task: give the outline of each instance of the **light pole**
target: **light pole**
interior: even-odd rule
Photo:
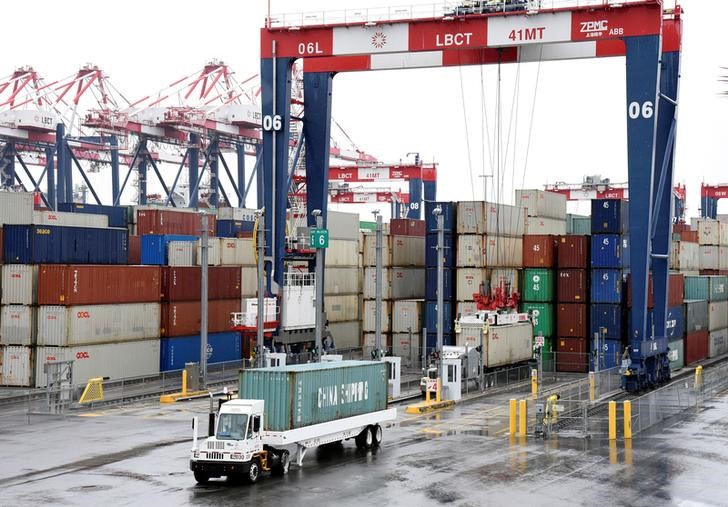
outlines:
[[[493,174],[480,174],[482,175],[478,175],[478,177],[483,179],[484,199],[487,203],[488,198],[487,197],[487,182],[488,178],[493,178]]]

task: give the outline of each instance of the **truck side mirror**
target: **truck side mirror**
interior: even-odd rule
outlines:
[[[258,416],[253,418],[253,432],[257,433],[258,432],[260,431],[260,416],[259,418]]]

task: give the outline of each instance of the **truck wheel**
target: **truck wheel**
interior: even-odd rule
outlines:
[[[355,439],[356,444],[359,449],[367,450],[371,448],[373,443],[373,438],[371,428],[370,426],[367,426]]]
[[[279,462],[272,470],[273,474],[277,476],[283,476],[287,474],[289,470],[290,466],[290,456],[288,451],[284,450],[280,454]]]
[[[257,482],[260,476],[260,466],[257,460],[255,459],[251,461],[248,472],[244,477],[246,482],[251,484]]]
[[[196,471],[194,473],[195,480],[196,480],[198,484],[205,484],[209,482],[210,476],[204,472]]]
[[[372,447],[379,447],[382,441],[383,437],[383,431],[380,425],[377,424],[370,427],[372,438]]]

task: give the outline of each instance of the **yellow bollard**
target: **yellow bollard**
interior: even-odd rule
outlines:
[[[425,401],[426,403],[430,403],[430,399],[431,399],[430,395],[430,391],[429,386],[426,385],[426,392]]]
[[[186,396],[187,392],[187,371],[186,369],[182,371],[182,388],[181,393],[182,391],[182,396]]]
[[[519,401],[519,433],[520,437],[525,437],[527,432],[527,400],[523,399]]]
[[[514,399],[509,399],[509,435],[516,435],[517,413],[517,401]]]
[[[538,376],[538,372],[536,369],[532,369],[531,376],[531,391],[532,399],[537,399],[538,393],[538,385],[539,381]]]
[[[616,440],[616,401],[610,401],[608,405],[608,428],[609,440]]]
[[[610,440],[609,443],[609,458],[610,464],[616,465],[618,462],[618,457],[616,440]]]
[[[696,367],[695,372],[695,376],[694,387],[697,388],[702,386],[702,377],[703,367],[704,366],[700,365]]]
[[[632,426],[631,405],[631,401],[626,399],[623,403],[624,423],[624,439],[632,439]]]
[[[594,372],[589,372],[589,397],[590,401],[594,401],[596,397],[596,385],[595,376]]]
[[[633,463],[632,441],[631,439],[627,439],[624,443],[625,464],[628,465],[632,465]]]
[[[438,376],[437,380],[436,397],[436,402],[441,402],[441,380]]]

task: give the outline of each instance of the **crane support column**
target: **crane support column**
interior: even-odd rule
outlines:
[[[198,187],[197,181],[199,176],[199,135],[190,132],[189,137],[189,155],[188,178],[189,191],[188,202],[188,208],[198,208],[198,192],[193,189]]]
[[[112,189],[112,203],[117,201],[120,193],[120,170],[118,146],[118,139],[116,135],[111,135],[109,140],[110,146],[111,179]]]
[[[325,72],[304,73],[303,80],[305,108],[303,123],[303,134],[305,138],[306,176],[306,192],[308,219],[309,227],[316,224],[309,210],[320,209],[325,223],[327,223],[327,214],[329,171],[329,158],[331,123],[331,107],[333,74]]]
[[[58,123],[56,126],[55,143],[55,148],[57,160],[57,171],[56,202],[61,203],[66,202],[65,189],[66,180],[65,175],[66,164],[65,162],[66,154],[63,145],[63,140],[65,136],[65,127],[63,123]]]
[[[147,141],[145,137],[139,142],[143,143],[140,147],[140,156],[138,164],[138,197],[137,201],[139,205],[143,205],[147,204],[147,156],[148,158]]]
[[[246,185],[245,170],[245,145],[241,142],[236,143],[237,173],[238,199],[238,206],[244,208],[246,207],[245,201],[245,189]],[[231,207],[232,203],[230,203]]]
[[[208,202],[211,208],[217,208],[219,203],[219,138],[214,136],[211,140],[208,152],[210,158],[209,162],[210,172],[210,196]]]
[[[15,166],[15,143],[12,141],[8,141],[5,145],[3,149],[0,153],[0,187],[12,187],[15,183],[16,179]]]
[[[407,214],[407,218],[420,220],[421,216],[422,199],[423,187],[423,183],[421,179],[409,179],[409,202]]]
[[[49,206],[54,212],[57,208],[56,199],[56,190],[55,188],[56,182],[54,166],[54,151],[52,147],[45,147],[46,165],[46,177],[47,189],[46,193]]]

